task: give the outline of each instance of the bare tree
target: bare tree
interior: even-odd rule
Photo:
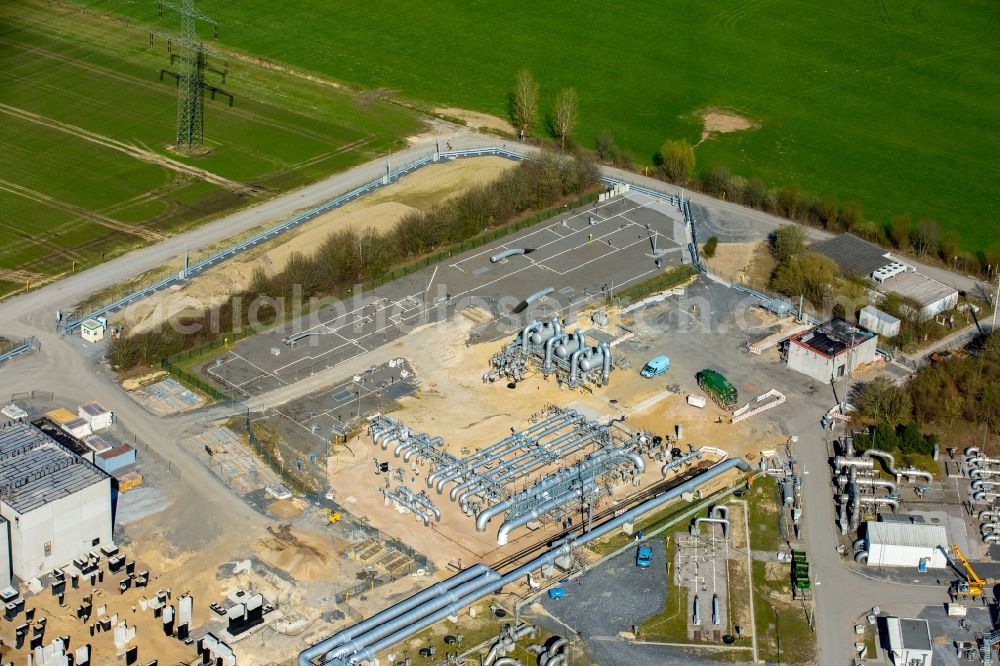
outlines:
[[[560,141],[561,148],[565,148],[566,142],[571,136],[577,121],[577,111],[578,101],[575,89],[571,88],[565,88],[558,93],[555,98],[551,122],[553,132]]]
[[[537,123],[539,88],[530,70],[522,69],[518,72],[512,99],[512,118],[519,133],[519,138],[523,140],[524,136]]]

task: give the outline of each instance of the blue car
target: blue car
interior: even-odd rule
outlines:
[[[651,566],[652,550],[649,546],[641,546],[637,549],[636,560],[636,566],[640,568],[648,568]]]

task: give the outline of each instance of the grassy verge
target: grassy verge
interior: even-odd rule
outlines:
[[[791,597],[791,589],[789,565],[785,563],[754,561],[752,565],[753,569],[755,616],[760,658],[768,662],[803,664],[812,663],[815,655],[815,635],[809,624],[804,607]]]
[[[928,454],[912,453],[902,455],[902,461],[905,466],[912,466],[930,473],[936,478],[940,475],[940,467],[937,461],[934,460],[932,456]]]
[[[695,269],[687,264],[673,268],[659,275],[618,292],[617,297],[624,304],[631,303],[652,294],[680,285],[698,273]]]
[[[755,479],[746,498],[748,502],[750,515],[749,540],[751,550],[758,551],[775,552],[779,549],[781,542],[777,524],[779,507],[776,500],[777,486],[776,480],[769,476],[763,476]]]
[[[692,504],[678,499],[667,503],[665,507],[635,523],[632,535],[624,532],[619,532],[611,536],[600,539],[587,545],[588,549],[602,557],[612,553],[635,540],[634,532],[642,530],[647,532],[659,525],[686,511]]]

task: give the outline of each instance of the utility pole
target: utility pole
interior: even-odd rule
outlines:
[[[158,9],[161,18],[165,7],[178,13],[181,18],[181,30],[179,34],[163,33],[150,33],[151,47],[156,34],[166,38],[172,64],[177,57],[180,63],[177,73],[160,69],[160,80],[166,75],[175,78],[178,89],[177,120],[175,148],[179,151],[183,150],[189,155],[204,149],[204,90],[209,89],[213,100],[217,93],[228,97],[230,108],[233,104],[233,95],[215,86],[207,85],[204,80],[204,71],[210,69],[207,56],[212,55],[224,60],[224,69],[220,72],[223,84],[228,73],[228,61],[221,55],[210,50],[199,40],[196,29],[198,20],[210,24],[216,39],[219,33],[218,24],[195,7],[194,0],[160,0]],[[178,45],[178,53],[173,52],[174,42]]]

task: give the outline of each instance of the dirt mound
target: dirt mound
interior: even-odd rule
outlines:
[[[284,524],[277,527],[268,526],[268,536],[257,541],[257,553],[261,560],[288,573],[298,581],[314,581],[330,577],[332,568],[329,558],[330,549],[328,544],[316,542],[293,533],[291,525]]]
[[[749,130],[758,126],[748,119],[733,112],[717,108],[709,108],[702,111],[697,114],[702,118],[703,126],[701,141],[708,140],[716,134],[721,134]]]

